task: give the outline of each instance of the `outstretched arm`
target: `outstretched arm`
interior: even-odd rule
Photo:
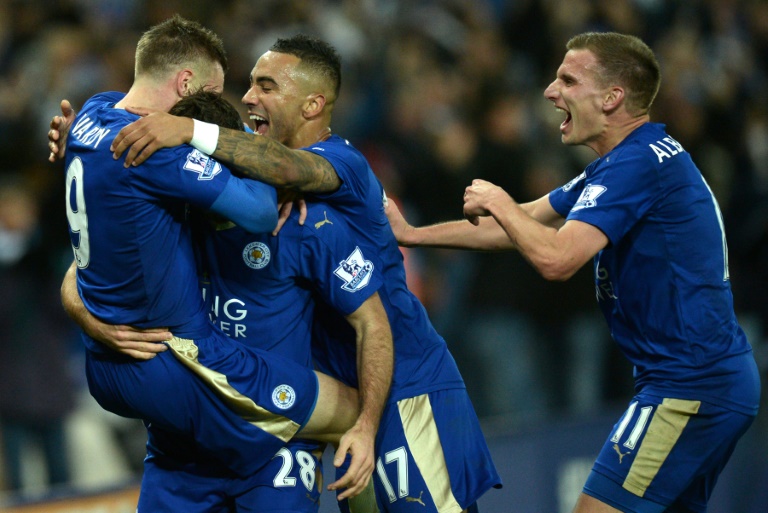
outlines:
[[[454,221],[421,227],[413,227],[404,218],[395,204],[389,200],[385,210],[398,243],[403,246],[421,246],[488,251],[517,250],[547,280],[565,280],[569,278],[599,251],[608,244],[608,239],[602,231],[591,225],[576,220],[566,222],[551,206],[548,195],[529,203],[518,204],[502,189],[489,182],[476,179],[466,190],[464,197],[464,208],[465,220]]]
[[[111,325],[101,322],[88,311],[78,293],[76,281],[76,266],[74,261],[65,275],[61,288],[61,298],[63,307],[67,313],[89,336],[116,351],[140,360],[148,360],[154,357],[158,353],[166,350],[167,346],[159,342],[170,339],[173,335],[164,328],[148,329],[141,330],[125,325]]]
[[[466,189],[464,209],[465,217],[474,224],[480,224],[480,220],[485,216],[491,216],[507,235],[511,244],[545,279],[562,281],[568,279],[589,260],[608,244],[608,238],[600,229],[587,223],[575,220],[568,221],[559,228],[554,222],[546,223],[541,219],[553,219],[554,210],[548,203],[546,208],[540,202],[535,202],[540,210],[528,209],[517,203],[501,188],[487,181],[477,179]]]
[[[486,251],[507,251],[517,249],[514,243],[502,227],[492,217],[476,217],[476,224],[466,219],[445,222],[419,227],[415,227],[408,223],[394,201],[390,200],[386,204],[385,211],[396,239],[401,246],[412,247],[434,247]],[[531,217],[548,226],[559,227],[563,220],[551,206],[547,195],[535,201],[519,205]]]
[[[514,246],[504,231],[493,219],[483,218],[477,226],[466,220],[456,220],[419,227],[412,226],[405,219],[396,204],[390,199],[385,207],[385,211],[396,239],[401,246],[410,247],[438,247],[443,248],[491,251],[512,250]]]
[[[127,109],[145,116],[127,126],[118,133],[111,146],[114,158],[119,158],[126,150],[125,165],[139,165],[158,149],[187,143],[236,169],[247,177],[265,182],[276,187],[291,188],[306,192],[332,192],[340,187],[340,180],[333,167],[326,159],[313,153],[290,148],[270,138],[235,130],[220,128],[215,125],[159,112],[148,113],[138,109]]]

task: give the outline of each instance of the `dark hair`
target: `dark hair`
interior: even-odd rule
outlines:
[[[216,62],[220,64],[226,74],[228,67],[228,61],[222,40],[215,33],[196,22],[185,19],[178,15],[174,16],[152,27],[142,35],[137,45],[135,63],[135,72],[137,76],[141,74],[157,74],[165,72],[175,66],[187,66],[194,63],[204,67]]]
[[[627,109],[630,114],[645,113],[650,109],[660,86],[661,78],[660,66],[652,50],[641,40],[634,36],[610,32],[601,33],[589,32],[575,36],[569,40],[566,46],[568,50],[586,49],[594,54],[600,67],[597,80],[606,85],[617,84],[625,88],[626,94]]]
[[[313,73],[325,79],[337,98],[341,87],[341,59],[335,48],[326,42],[303,34],[299,34],[289,38],[280,38],[270,47],[270,51],[294,55],[300,59],[300,66],[308,68]]]
[[[244,124],[240,114],[234,106],[219,93],[209,90],[199,90],[180,99],[169,111],[173,115],[188,117],[215,124],[227,128],[244,131]]]

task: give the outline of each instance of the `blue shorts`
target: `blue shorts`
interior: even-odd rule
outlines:
[[[247,477],[237,476],[217,461],[208,461],[194,450],[195,442],[178,438],[150,427],[150,443],[144,465],[144,471],[137,513],[247,513],[318,513],[322,483],[322,470],[319,458],[325,445],[316,442],[299,440],[291,442],[279,450],[269,462],[256,473]]]
[[[501,481],[492,460],[472,404],[465,389],[449,389],[430,393],[392,403],[385,408],[376,441],[376,469],[373,476],[378,505],[382,512],[396,513],[418,511],[426,513],[459,513],[477,501],[480,496],[492,487],[501,488]]]
[[[701,401],[663,398],[641,393],[634,397],[628,409],[613,429],[598,457],[584,488],[584,493],[623,511],[637,513],[660,513],[667,510],[703,513],[717,479],[732,453],[737,442],[750,426],[755,417]]]
[[[249,476],[268,463],[307,421],[313,412],[318,392],[318,381],[313,371],[283,357],[242,346],[218,331],[212,337],[196,340],[173,339],[168,344],[170,349],[147,361],[139,361],[114,353],[87,352],[86,371],[90,393],[104,409],[125,417],[139,418],[169,433],[195,437],[199,452],[222,463],[238,475]]]

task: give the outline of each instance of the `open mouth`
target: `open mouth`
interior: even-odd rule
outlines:
[[[253,114],[249,116],[253,128],[256,134],[265,135],[267,132],[269,127],[269,123],[266,118],[258,115]]]
[[[565,118],[563,122],[561,123],[560,128],[561,132],[565,130],[572,120],[572,118],[571,113],[563,109],[559,108],[557,108],[557,110],[565,114]]]

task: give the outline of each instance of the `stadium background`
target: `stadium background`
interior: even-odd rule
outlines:
[[[322,37],[336,46],[343,58],[342,96],[335,109],[333,130],[359,147],[414,225],[461,217],[462,190],[475,176],[500,184],[520,202],[537,197],[575,176],[595,156],[588,150],[563,147],[556,128],[563,119],[541,95],[554,76],[569,36],[588,30],[614,30],[639,35],[657,51],[664,79],[652,113],[693,156],[715,192],[725,215],[733,289],[739,318],[750,336],[764,381],[768,381],[768,95],[768,3],[763,0],[222,0],[216,1],[182,0],[0,0],[0,372],[0,437],[17,442],[19,434],[4,425],[10,419],[22,418],[47,426],[62,423],[66,445],[57,455],[70,473],[64,484],[48,485],[44,453],[35,443],[23,442],[22,488],[12,491],[9,472],[0,455],[0,509],[32,511],[37,503],[64,496],[86,497],[106,491],[112,506],[93,498],[99,511],[132,511],[133,487],[140,477],[144,437],[142,425],[106,414],[88,397],[83,379],[81,348],[74,328],[63,316],[58,301],[58,285],[72,257],[66,234],[61,165],[48,164],[45,133],[62,97],[79,108],[92,92],[127,89],[132,81],[134,47],[142,31],[176,12],[206,24],[222,36],[231,58],[226,93],[237,106],[256,58],[279,36],[303,32]],[[603,437],[632,394],[631,369],[609,340],[596,306],[588,268],[566,283],[547,283],[515,254],[494,255],[433,250],[407,250],[410,281],[459,363],[505,482],[504,490],[490,492],[481,503],[488,512],[568,511]],[[768,416],[764,408],[723,475],[711,508],[714,513],[764,512],[768,503]],[[88,511],[91,503],[81,502],[68,511]],[[324,498],[321,511],[332,511],[332,500]],[[39,510],[54,511],[50,502]]]

